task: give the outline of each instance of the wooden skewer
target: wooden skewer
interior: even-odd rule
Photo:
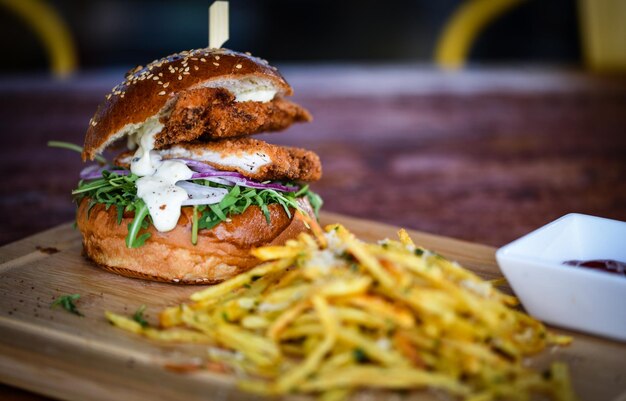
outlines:
[[[221,48],[224,43],[229,39],[229,5],[228,1],[215,1],[209,8],[209,48]]]

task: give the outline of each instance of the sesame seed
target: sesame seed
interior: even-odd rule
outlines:
[[[158,76],[154,76],[153,79],[153,80],[157,80],[160,78]]]
[[[182,80],[182,75],[179,75],[178,78],[180,80]]]
[[[185,72],[189,71],[190,67],[186,67],[184,71],[187,71]]]
[[[202,62],[206,62],[206,59],[205,58],[201,58],[200,61]]]
[[[216,54],[215,59],[216,60],[220,60],[220,56],[217,56]]]
[[[243,53],[249,56],[253,55],[249,52],[247,52]]]
[[[158,93],[160,96],[161,94],[161,96],[166,94],[166,91],[162,91]]]
[[[163,84],[163,87],[166,88],[169,86],[169,82],[167,82]]]
[[[159,74],[158,72],[158,76],[163,77],[163,73],[161,71]]]
[[[183,72],[184,75],[189,75],[191,74],[187,71]]]
[[[106,97],[107,101],[108,100],[110,99],[112,95],[111,94],[107,94]]]
[[[242,67],[242,65],[241,64],[237,64],[235,67],[238,69],[241,69]]]
[[[213,65],[218,66],[219,66],[219,63],[213,62]]]
[[[157,83],[160,85],[163,85],[163,82],[159,80]]]
[[[194,70],[197,70],[195,71],[199,70],[199,67],[198,66],[194,66]]]

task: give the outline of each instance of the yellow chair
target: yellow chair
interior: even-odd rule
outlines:
[[[464,66],[472,46],[478,36],[487,25],[498,17],[526,0],[470,0],[463,3],[454,13],[445,26],[436,46],[435,55],[435,60],[438,66],[444,69],[458,69]]]
[[[596,72],[626,72],[626,0],[578,0],[582,44],[584,56],[587,67]],[[437,43],[435,53],[435,61],[438,66],[444,69],[457,69],[463,67],[468,57],[472,45],[480,33],[489,23],[525,0],[466,0],[453,14],[445,26]]]
[[[598,72],[626,72],[626,0],[578,0],[579,7],[583,49],[586,65],[591,69]]]
[[[54,9],[44,2],[39,0],[0,0],[0,5],[3,5],[23,19],[36,34],[43,44],[50,60],[50,66],[53,73],[57,76],[64,77],[74,72],[77,66],[77,61],[75,45],[70,33],[63,21]]]

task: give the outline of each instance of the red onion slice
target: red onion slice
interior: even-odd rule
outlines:
[[[128,175],[130,172],[127,170],[114,170],[114,166],[101,166],[97,164],[93,164],[84,168],[80,173],[80,179],[85,180],[94,180],[102,178],[102,174],[105,170],[109,171],[118,175]]]
[[[258,189],[269,189],[284,192],[297,192],[300,188],[296,186],[289,186],[273,182],[267,183],[263,183],[252,180],[237,172],[218,170],[211,166],[201,162],[189,159],[171,159],[169,160],[183,162],[194,171],[192,179],[204,179],[213,182],[225,185],[236,185]],[[102,172],[106,170],[119,175],[126,175],[130,174],[130,170],[112,170],[114,166],[100,166],[95,164],[87,167],[81,171],[80,178],[84,180],[94,180],[102,177]]]
[[[182,188],[184,188],[190,198],[182,203],[183,206],[219,203],[229,192],[227,189],[195,184],[185,181],[180,181],[175,184]]]

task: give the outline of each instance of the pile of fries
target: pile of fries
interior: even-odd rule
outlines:
[[[540,373],[525,367],[524,359],[550,345],[565,345],[571,338],[553,335],[539,322],[514,308],[517,299],[499,291],[489,282],[436,254],[415,246],[404,229],[399,232],[399,241],[386,240],[376,245],[360,242],[341,225],[332,225],[312,236],[304,234],[282,246],[263,247],[252,251],[264,263],[241,275],[193,294],[189,303],[167,308],[159,316],[161,328],[144,327],[133,320],[107,311],[107,318],[118,327],[162,341],[209,343],[208,361],[238,373],[239,385],[246,390],[269,395],[304,393],[320,395],[325,400],[343,399],[360,389],[406,390],[430,388],[444,390],[465,400],[480,401],[499,399],[527,400],[536,392],[557,400],[575,400],[565,364],[554,363],[547,372]]]

